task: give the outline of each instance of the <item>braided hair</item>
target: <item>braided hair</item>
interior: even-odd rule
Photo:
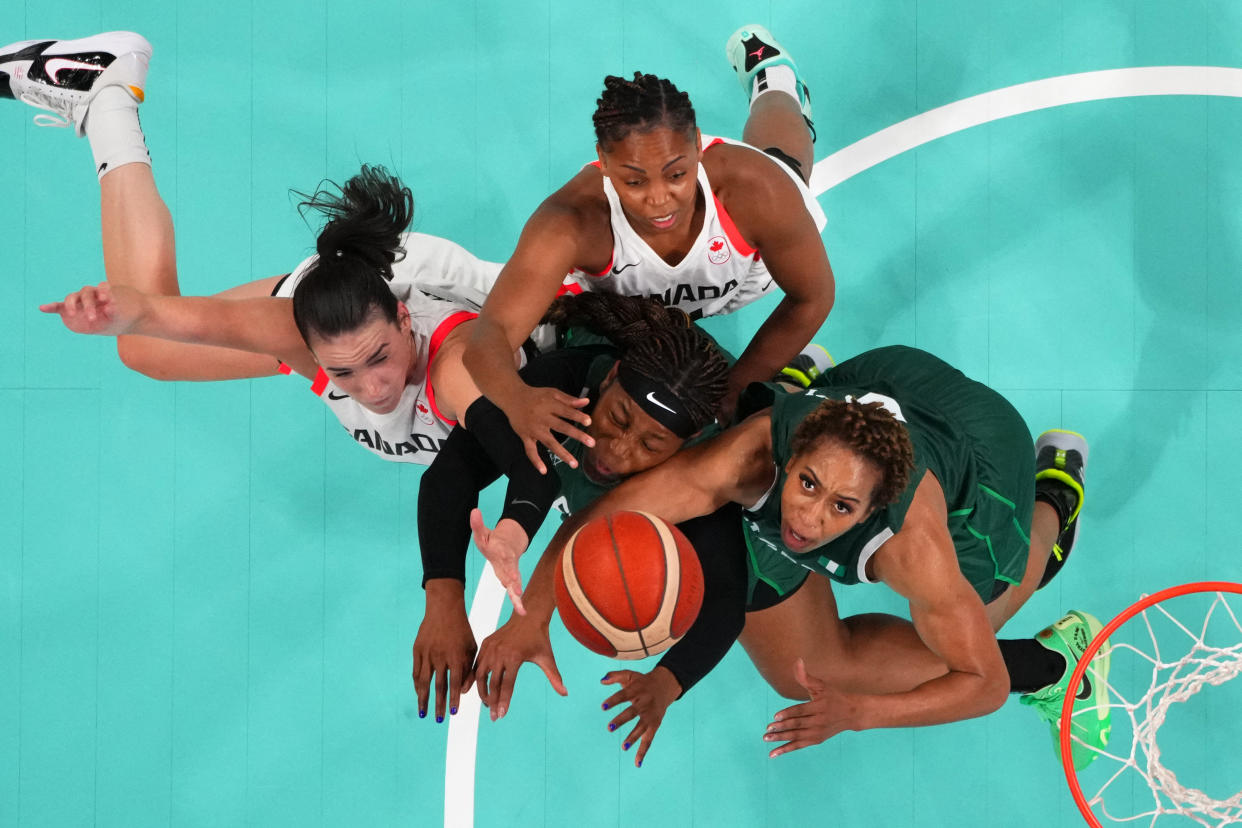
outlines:
[[[651,297],[634,297],[602,292],[585,292],[576,296],[566,295],[554,301],[542,321],[559,326],[582,326],[604,336],[623,349],[620,361],[624,367],[666,388],[679,399],[697,430],[713,421],[726,392],[730,366],[719,347],[679,309],[667,307]]]
[[[692,135],[696,127],[695,113],[687,94],[678,90],[670,80],[636,71],[632,80],[610,75],[604,79],[604,91],[598,100],[593,122],[598,143],[604,151],[609,151],[613,145],[635,131],[647,131],[663,125],[673,131]]]
[[[914,464],[914,451],[907,428],[880,402],[863,403],[856,400],[825,399],[819,406],[802,420],[795,430],[791,445],[791,456],[798,456],[822,442],[835,442],[874,464],[881,474],[881,479],[872,495],[872,505],[881,508],[895,502],[907,487]]]
[[[397,323],[399,306],[387,283],[392,277],[392,264],[405,256],[400,239],[412,220],[414,208],[412,193],[399,179],[380,166],[366,165],[343,185],[327,181],[312,194],[293,191],[301,200],[298,211],[305,217],[310,210],[321,214],[328,220],[317,237],[317,260],[309,267],[293,292],[293,315],[299,330],[307,343],[312,332],[324,339],[357,329],[378,310],[389,323]]]

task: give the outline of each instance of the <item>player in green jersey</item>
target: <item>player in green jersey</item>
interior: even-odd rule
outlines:
[[[1100,623],[1086,613],[1073,612],[1032,639],[998,642],[994,634],[1065,561],[1077,533],[1087,441],[1072,432],[1050,431],[1033,447],[1025,422],[1003,397],[924,351],[894,346],[865,353],[825,373],[809,389],[793,391],[771,384],[752,385],[743,399],[743,423],[622,484],[565,524],[565,534],[592,517],[620,509],[644,509],[676,522],[734,503],[743,505],[751,571],[749,614],[740,640],[765,679],[782,695],[809,701],[778,712],[765,735],[774,756],[822,741],[843,730],[934,724],[983,715],[999,707],[1009,692],[1022,692],[1055,729],[1068,676]],[[1077,705],[1075,764],[1084,767],[1107,742],[1109,724],[1105,686],[1107,649],[1088,671],[1088,688]],[[910,602],[910,620],[875,613],[840,618],[830,582],[884,582]],[[540,565],[527,588],[528,604],[544,589],[550,567]]]

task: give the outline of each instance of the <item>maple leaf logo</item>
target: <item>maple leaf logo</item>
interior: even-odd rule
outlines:
[[[723,242],[719,240],[715,240],[710,246],[711,251],[715,252],[721,250],[723,246]]]

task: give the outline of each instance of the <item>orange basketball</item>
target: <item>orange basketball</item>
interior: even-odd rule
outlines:
[[[563,622],[573,636],[592,651],[620,659],[637,659],[664,651],[682,637],[697,617],[703,598],[703,575],[695,550],[680,530],[653,514],[625,510],[593,520],[578,530],[566,544],[555,572],[556,603]]]

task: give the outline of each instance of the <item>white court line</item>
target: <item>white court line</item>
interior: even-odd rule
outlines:
[[[1242,97],[1242,69],[1205,66],[1158,66],[1107,70],[1067,75],[1015,85],[967,98],[912,117],[862,139],[818,161],[813,168],[809,188],[817,196],[860,173],[903,152],[964,129],[1011,116],[1067,104],[1124,97],[1178,95]],[[450,719],[446,759],[444,826],[448,828],[468,828],[473,825],[477,730],[481,703],[474,689],[459,701],[459,713]],[[494,630],[506,594],[488,563],[484,568],[470,611],[470,625],[478,643]]]
[[[1242,97],[1242,69],[1205,66],[1158,66],[1097,71],[1061,76],[1015,85],[974,96],[921,113],[862,139],[815,163],[809,188],[817,196],[857,174],[910,149],[959,131],[989,122],[1042,109],[1082,102],[1126,97],[1180,95]]]
[[[446,758],[444,825],[448,828],[469,828],[473,825],[474,805],[474,785],[476,761],[478,723],[481,709],[481,700],[474,687],[468,693],[460,697],[457,715],[449,717]],[[499,615],[506,593],[489,562],[485,562],[469,613],[469,621],[476,643],[480,643],[496,629]]]

